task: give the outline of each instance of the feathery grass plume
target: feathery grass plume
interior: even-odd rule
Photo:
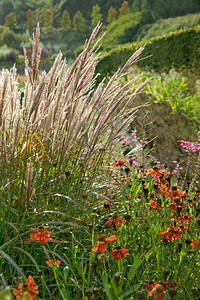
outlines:
[[[59,179],[64,170],[76,171],[77,182],[88,176],[88,167],[92,172],[94,177],[100,166],[99,161],[106,157],[110,158],[121,137],[134,117],[137,109],[133,107],[133,101],[142,88],[147,84],[149,80],[136,87],[137,77],[125,85],[121,85],[122,78],[128,74],[127,69],[140,58],[143,47],[134,53],[122,69],[117,71],[106,84],[104,80],[95,86],[96,75],[95,69],[99,61],[98,47],[100,39],[94,42],[102,24],[98,24],[91,35],[90,39],[85,44],[83,51],[75,61],[73,65],[67,68],[66,60],[62,58],[61,51],[57,56],[50,71],[39,74],[39,65],[41,50],[39,43],[40,32],[38,24],[36,33],[33,37],[32,74],[28,66],[28,61],[25,50],[25,61],[29,76],[26,83],[21,105],[20,100],[21,96],[19,92],[15,69],[11,71],[3,70],[0,75],[1,92],[0,93],[1,147],[0,151],[8,165],[15,159],[22,159],[25,173],[27,169],[26,165],[30,163],[35,166],[36,162],[51,164],[55,157],[58,162],[57,179]],[[135,90],[130,94],[130,87],[135,83]],[[98,153],[101,148],[105,149],[105,153]]]

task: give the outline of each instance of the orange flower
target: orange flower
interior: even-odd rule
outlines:
[[[58,261],[52,260],[48,260],[50,261],[46,261],[46,264],[50,266],[57,266],[61,264],[61,261],[57,260]]]
[[[99,234],[97,238],[97,245],[91,249],[93,250],[91,251],[97,252],[98,250],[102,253],[106,252],[107,248],[107,246],[105,242],[112,242],[116,241],[117,237],[114,235],[113,235],[108,238],[106,238],[104,234]]]
[[[155,292],[156,294],[156,300],[163,300],[164,296],[164,292],[165,294],[166,292],[163,285],[159,284],[155,284],[153,288],[148,294],[150,296],[154,295]]]
[[[198,239],[199,240],[196,240],[192,239],[192,242],[194,243],[191,244],[193,248],[197,249],[198,247],[198,252],[200,252],[200,235]]]
[[[26,283],[20,283],[18,286],[18,290],[12,292],[14,296],[20,296],[20,300],[24,295],[28,295],[29,297],[29,299],[34,299],[39,292],[38,290],[37,292],[38,287],[35,282],[31,275],[27,279]]]
[[[151,199],[150,202],[151,206],[150,207],[150,211],[151,209],[152,208],[158,211],[158,209],[161,209],[161,207],[159,207],[158,203],[155,201]]]
[[[175,201],[171,203],[168,208],[174,210],[176,212],[177,212],[177,208],[178,206],[182,207],[182,209],[183,211],[185,206],[184,203],[182,201],[181,202],[179,197],[175,197],[173,200]]]
[[[49,238],[50,238],[51,232],[46,230],[45,226],[39,226],[37,229],[33,228],[30,229],[34,232],[38,232],[35,234],[31,234],[30,239],[32,240],[37,239],[35,240],[39,240],[40,243],[46,243],[47,241],[46,237]]]
[[[178,233],[181,232],[181,228],[180,230],[179,226],[176,226],[174,229],[171,223],[168,228],[167,231],[163,232],[158,231],[160,232],[158,233],[166,237],[168,241],[171,241],[176,239],[180,239],[182,237],[182,233]]]
[[[113,224],[115,227],[120,227],[120,223],[126,224],[125,223],[125,221],[120,217],[118,213],[114,214],[109,218],[107,222],[105,222],[105,226],[109,226]]]
[[[129,254],[127,249],[124,249],[120,247],[116,247],[116,249],[111,252],[111,255],[115,257],[114,258],[118,261],[119,261],[120,256],[123,257],[127,256]]]
[[[165,171],[165,169],[161,169],[159,170],[157,166],[152,166],[154,167],[150,168],[146,174],[146,176],[152,175],[150,176],[154,177],[161,177],[162,175]]]
[[[121,160],[118,160],[115,164],[114,162],[114,167],[116,167],[121,166],[125,164],[125,161]]]
[[[170,189],[170,187],[165,189],[164,193],[165,193],[166,198],[171,198],[173,199],[177,197],[177,198],[181,198],[186,195],[184,194],[187,192],[183,191],[180,191],[182,190],[178,189],[176,185],[172,185]]]

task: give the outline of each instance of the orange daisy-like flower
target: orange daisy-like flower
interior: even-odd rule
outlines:
[[[97,245],[91,249],[93,250],[91,251],[97,252],[98,250],[102,253],[106,252],[107,248],[107,246],[105,242],[112,242],[116,241],[117,237],[114,235],[113,235],[108,238],[106,238],[104,234],[99,234],[97,238]]]
[[[150,176],[155,177],[161,177],[162,175],[165,171],[165,169],[162,169],[158,170],[160,169],[156,166],[154,166],[148,170],[146,174],[146,176],[152,175]]]
[[[181,228],[180,230],[179,226],[176,226],[174,229],[171,223],[168,228],[167,231],[163,232],[158,231],[160,232],[158,233],[166,237],[168,241],[171,241],[176,239],[180,239],[182,237]]]
[[[39,292],[38,290],[37,292],[38,287],[35,282],[32,276],[29,276],[27,279],[26,283],[20,283],[18,286],[18,290],[12,292],[15,297],[19,296],[21,300],[21,298],[25,295],[28,295],[29,297],[29,299],[34,299]]]
[[[182,190],[178,189],[176,185],[172,185],[170,189],[170,187],[166,189],[165,189],[164,193],[165,193],[166,198],[171,198],[173,199],[177,197],[177,198],[181,198],[186,195],[184,194],[187,192],[183,191],[180,191]]]
[[[182,201],[181,202],[179,197],[174,197],[173,201],[174,200],[171,204],[170,204],[168,208],[175,211],[176,212],[177,212],[177,208],[178,206],[182,208],[183,211],[185,206],[184,203]]]
[[[52,260],[48,260],[50,261],[46,261],[46,264],[50,266],[57,266],[61,264],[61,261],[57,260],[58,261]]]
[[[114,167],[116,167],[121,166],[125,164],[125,161],[121,160],[118,160],[115,164],[114,162]]]
[[[118,262],[121,255],[122,258],[123,257],[127,256],[129,254],[127,249],[124,249],[120,247],[116,247],[116,249],[114,249],[111,253],[112,257],[113,255],[114,257]]]
[[[156,300],[163,300],[164,296],[164,295],[166,292],[163,285],[159,284],[155,284],[155,285],[152,290],[147,294],[150,296],[151,296],[155,294],[156,294]]]
[[[198,240],[196,240],[192,239],[192,242],[194,243],[191,244],[193,248],[198,249],[198,252],[200,252],[200,237],[199,235]]]
[[[150,211],[153,207],[153,209],[157,210],[157,211],[162,209],[162,206],[159,206],[157,202],[152,199],[150,201]]]
[[[32,240],[37,239],[35,240],[39,240],[40,243],[46,243],[47,241],[46,237],[47,238],[50,238],[51,236],[51,232],[46,230],[45,226],[39,226],[37,229],[33,228],[30,229],[34,232],[38,232],[34,234],[31,234],[30,239]]]
[[[105,222],[105,226],[109,226],[113,224],[115,227],[120,227],[120,223],[126,224],[125,223],[125,221],[120,217],[118,213],[114,214],[108,219],[109,220]]]

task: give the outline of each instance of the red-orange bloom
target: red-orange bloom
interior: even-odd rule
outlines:
[[[159,207],[158,203],[155,201],[151,199],[150,202],[151,206],[150,207],[150,211],[151,209],[152,208],[158,211],[159,210],[161,210],[162,206]]]
[[[19,296],[21,300],[21,298],[25,295],[28,295],[29,297],[29,299],[34,299],[39,292],[38,290],[37,292],[38,287],[35,282],[31,275],[27,279],[26,283],[20,283],[18,286],[18,290],[12,292],[15,297]]]
[[[180,206],[182,209],[183,211],[185,206],[184,203],[182,201],[181,202],[179,197],[175,197],[173,202],[169,205],[168,209],[171,209],[175,211],[176,212],[177,211],[177,207]]]
[[[176,226],[174,229],[171,223],[168,228],[167,231],[163,232],[158,231],[160,232],[158,233],[166,237],[168,241],[171,241],[176,239],[180,239],[182,237],[182,233],[178,233],[181,232],[181,228],[180,230],[179,226]]]
[[[153,288],[148,294],[150,296],[154,295],[156,292],[156,300],[163,300],[164,296],[164,292],[165,294],[166,292],[163,285],[159,284],[156,284]]]
[[[61,261],[57,260],[58,261],[52,260],[48,260],[50,261],[46,261],[46,264],[50,266],[55,266],[53,265],[57,266],[61,264]]]
[[[116,241],[117,237],[114,235],[113,235],[108,238],[106,238],[104,234],[99,234],[97,238],[97,245],[91,249],[93,250],[91,251],[97,252],[98,250],[102,253],[106,252],[107,248],[107,246],[105,242],[112,242]]]
[[[45,226],[39,226],[37,229],[33,228],[30,229],[34,232],[38,232],[35,234],[31,234],[30,239],[32,240],[37,239],[35,240],[39,240],[40,243],[46,243],[47,241],[46,237],[47,238],[50,238],[51,236],[51,232],[46,230]]]
[[[125,161],[121,160],[118,160],[115,164],[114,162],[114,167],[116,167],[121,166],[125,164]]]
[[[198,252],[200,252],[200,235],[198,239],[199,240],[196,240],[192,239],[192,242],[194,243],[191,244],[193,248],[198,249]]]
[[[105,222],[105,226],[109,226],[113,224],[115,227],[120,227],[120,223],[126,224],[125,223],[125,221],[120,217],[118,213],[114,214],[108,219],[109,220]]]
[[[187,192],[183,191],[180,191],[182,190],[178,189],[176,185],[172,185],[170,189],[170,187],[165,189],[164,193],[165,193],[166,198],[171,198],[173,199],[177,197],[177,198],[181,198],[186,195],[184,194]]]
[[[146,174],[146,176],[152,175],[150,176],[154,177],[161,177],[162,175],[165,171],[165,169],[161,169],[159,170],[157,166],[154,166],[148,170]]]
[[[111,255],[115,257],[114,258],[118,261],[119,261],[120,256],[123,257],[127,256],[129,254],[127,249],[124,249],[120,247],[116,247],[116,249],[111,252]]]

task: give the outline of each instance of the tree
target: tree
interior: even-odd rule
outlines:
[[[108,11],[107,17],[107,21],[109,24],[113,22],[116,18],[117,14],[117,10],[112,6],[111,6]]]
[[[34,25],[34,12],[30,9],[28,9],[26,16],[27,20],[26,25],[30,30]]]
[[[18,22],[17,19],[16,14],[15,16],[14,12],[10,12],[10,13],[6,15],[5,20],[5,25],[11,29],[12,30],[14,30]]]
[[[51,29],[53,26],[53,14],[52,10],[48,9],[47,8],[44,14],[44,21],[43,26],[48,29]]]
[[[91,23],[94,28],[96,26],[98,22],[102,20],[102,14],[100,12],[101,8],[97,3],[94,7],[93,5],[93,9],[91,15]]]
[[[124,1],[122,4],[121,8],[119,8],[119,16],[125,15],[129,13],[130,11],[130,10],[129,6],[128,1]]]
[[[85,30],[85,20],[81,12],[79,11],[77,11],[73,18],[73,24],[74,28],[80,30],[81,32],[84,28]]]
[[[69,12],[66,10],[64,10],[62,16],[60,26],[61,24],[61,28],[67,29],[71,27],[71,20]]]

